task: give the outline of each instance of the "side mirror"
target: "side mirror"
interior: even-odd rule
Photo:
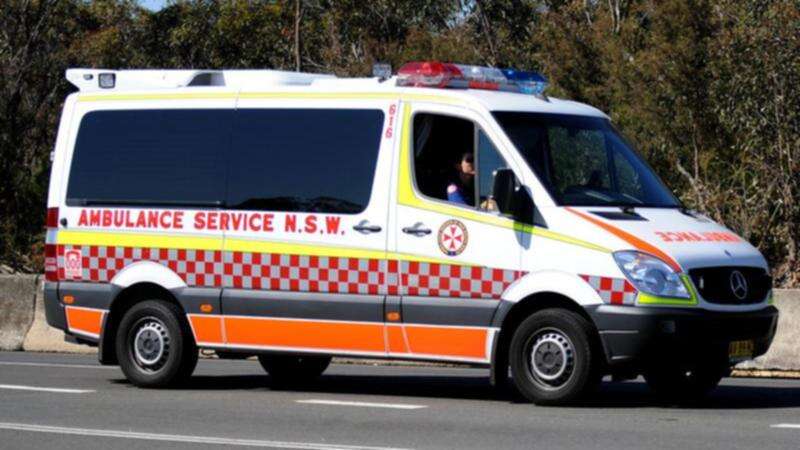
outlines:
[[[529,194],[522,186],[518,186],[516,178],[512,170],[508,168],[501,168],[494,171],[493,176],[493,180],[492,199],[496,202],[498,210],[502,213],[511,216],[517,221],[528,224],[533,224],[533,202]]]
[[[513,208],[512,206],[516,181],[512,170],[508,168],[499,168],[493,172],[493,180],[492,197],[496,204],[499,211],[504,214],[513,215]]]

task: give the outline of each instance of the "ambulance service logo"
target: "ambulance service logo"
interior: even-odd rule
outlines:
[[[461,222],[457,220],[448,220],[442,224],[438,232],[438,244],[441,251],[449,256],[456,256],[462,253],[466,247],[468,242],[468,232],[466,226]]]

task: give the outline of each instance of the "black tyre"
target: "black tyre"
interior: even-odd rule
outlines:
[[[578,314],[562,309],[547,309],[535,313],[523,321],[516,329],[511,341],[509,359],[514,384],[522,396],[526,399],[540,405],[554,405],[572,402],[596,387],[601,378],[602,351],[596,343],[595,331],[591,323]]]
[[[154,388],[165,387],[179,383],[190,376],[197,364],[198,352],[192,334],[180,308],[166,301],[154,299],[138,303],[125,313],[117,330],[116,343],[116,351],[120,367],[129,381],[137,386]]]
[[[293,384],[307,382],[320,376],[327,368],[331,361],[331,357],[326,356],[310,355],[271,354],[267,355],[260,355],[258,358],[261,365],[275,382],[281,384]]]
[[[706,361],[700,361],[689,363],[666,363],[651,366],[645,371],[644,376],[648,385],[655,394],[663,400],[678,403],[689,403],[701,400],[717,387],[722,378],[727,372],[727,366],[718,362],[713,357]]]

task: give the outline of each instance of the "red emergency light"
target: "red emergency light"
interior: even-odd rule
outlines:
[[[398,70],[397,81],[397,86],[441,88],[463,88],[504,91],[541,95],[548,84],[546,78],[539,74],[534,72],[469,65],[464,65],[434,61],[423,61],[421,62],[411,62],[404,65]]]

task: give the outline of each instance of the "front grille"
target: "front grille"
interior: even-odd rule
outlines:
[[[715,267],[692,269],[688,272],[701,296],[708,302],[720,304],[749,304],[758,303],[764,300],[772,286],[772,279],[764,269],[753,267],[732,267]],[[731,282],[737,271],[742,275],[746,285],[746,294],[741,298],[743,292],[739,289],[738,295],[733,291],[737,281]]]

